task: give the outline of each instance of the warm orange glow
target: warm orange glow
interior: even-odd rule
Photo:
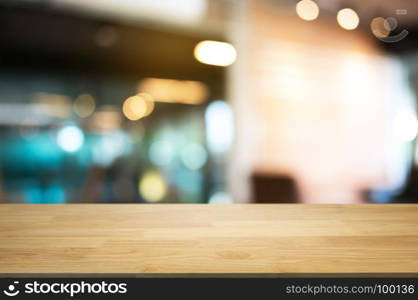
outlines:
[[[340,26],[345,29],[348,30],[353,30],[357,28],[359,24],[360,20],[358,15],[353,9],[347,8],[343,8],[345,9],[340,10],[337,15],[337,20]]]
[[[147,94],[142,93],[137,95],[130,97],[123,103],[122,111],[126,118],[130,120],[138,120],[144,117],[150,115],[154,108],[153,100],[151,96]]]
[[[298,2],[296,6],[296,11],[299,17],[304,20],[309,21],[315,20],[318,17],[319,13],[319,8],[317,4],[313,1],[309,0],[303,0],[299,2]]]
[[[234,63],[236,59],[237,55],[235,48],[231,44],[223,42],[215,41],[200,41],[196,46],[194,50],[194,55],[197,60],[202,63],[211,65],[220,66],[228,66]]]
[[[200,104],[207,100],[208,92],[206,85],[198,81],[178,80],[169,79],[151,78],[146,78],[139,83],[138,91],[151,95],[155,101],[160,102],[172,103],[195,104]]]

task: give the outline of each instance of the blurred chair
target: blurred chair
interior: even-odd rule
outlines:
[[[263,174],[257,173],[252,176],[253,197],[255,203],[298,203],[299,201],[298,193],[297,189],[297,185],[295,181],[292,177],[288,176],[279,175]]]

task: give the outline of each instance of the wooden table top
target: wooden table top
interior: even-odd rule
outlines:
[[[2,204],[0,208],[0,273],[132,273],[136,274],[159,273],[276,273],[351,272],[356,273],[399,272],[418,273],[418,205],[165,205],[74,205],[14,205]]]

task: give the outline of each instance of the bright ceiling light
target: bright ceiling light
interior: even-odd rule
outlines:
[[[359,24],[360,20],[358,14],[352,9],[348,8],[344,8],[339,11],[337,15],[337,20],[340,26],[345,29],[348,30],[353,30],[357,28]]]
[[[311,21],[316,19],[318,17],[319,13],[319,8],[317,4],[313,1],[309,0],[303,0],[299,2],[298,2],[296,6],[296,11],[298,16],[302,19],[307,21]]]
[[[202,41],[197,44],[194,50],[194,55],[197,60],[202,63],[210,65],[221,66],[228,66],[234,63],[236,59],[237,55],[235,48],[231,44],[223,42],[214,41],[210,41]]]

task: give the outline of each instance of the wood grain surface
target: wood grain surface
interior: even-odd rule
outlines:
[[[0,273],[206,273],[282,273],[349,272],[356,273],[403,272],[418,273],[418,205],[96,205],[5,205],[0,205]]]

